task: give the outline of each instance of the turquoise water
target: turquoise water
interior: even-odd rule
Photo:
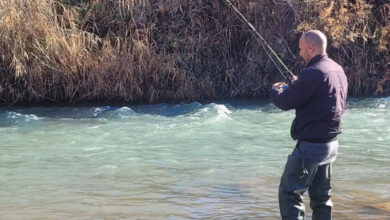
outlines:
[[[288,154],[292,151],[294,144],[289,135],[290,124],[294,116],[294,111],[284,112],[277,109],[267,101],[250,101],[241,100],[205,104],[195,103],[179,105],[102,106],[0,108],[0,219],[249,219],[278,219],[279,213],[277,198],[278,184]],[[389,219],[390,213],[390,98],[349,100],[343,123],[344,133],[339,136],[340,152],[333,168],[333,195],[335,206],[334,214],[337,219]]]

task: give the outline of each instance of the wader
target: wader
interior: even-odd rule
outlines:
[[[336,159],[338,147],[338,140],[327,143],[321,143],[299,142],[291,155],[289,155],[281,180],[279,188],[279,203],[281,215],[283,220],[305,220],[305,207],[303,203],[303,195],[308,190],[310,198],[310,205],[313,211],[312,218],[314,220],[330,220],[331,218],[332,203],[331,198],[331,176],[332,164]]]

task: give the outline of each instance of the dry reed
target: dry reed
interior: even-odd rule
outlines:
[[[238,20],[220,1],[198,0],[194,1],[120,0],[14,0],[0,2],[0,103],[6,104],[21,103],[73,103],[99,101],[112,102],[175,102],[199,100],[217,97],[236,97],[267,96],[271,83],[282,79],[263,50]],[[390,3],[384,0],[371,1],[367,0],[340,0],[322,1],[276,0],[264,1],[234,0],[233,2],[264,36],[293,71],[298,72],[302,68],[297,45],[301,32],[313,28],[323,30],[329,38],[329,55],[344,66],[350,82],[350,95],[377,95],[390,93]]]

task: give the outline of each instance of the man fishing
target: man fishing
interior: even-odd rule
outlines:
[[[348,82],[342,67],[326,55],[327,37],[317,29],[303,33],[299,41],[300,56],[304,59],[306,66],[294,80],[288,85],[282,82],[274,83],[270,97],[273,103],[282,110],[296,109],[296,114],[291,127],[291,136],[297,143],[292,153],[288,158],[281,180],[279,188],[279,203],[282,219],[305,219],[305,207],[303,203],[303,192],[309,191],[310,205],[313,211],[312,220],[326,220],[331,219],[332,202],[331,197],[331,174],[332,164],[336,158],[338,147],[337,135],[341,133],[341,118],[346,105]]]

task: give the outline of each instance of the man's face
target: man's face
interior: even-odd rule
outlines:
[[[306,43],[303,37],[301,37],[299,41],[299,45],[300,55],[304,60],[306,64],[310,61],[311,57],[310,52],[311,48],[312,50],[311,46]]]

